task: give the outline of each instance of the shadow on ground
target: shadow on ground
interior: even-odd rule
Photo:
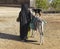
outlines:
[[[23,41],[20,40],[20,36],[12,35],[10,34],[0,33],[0,38],[4,39],[13,40],[14,40],[27,43],[39,45],[38,43],[34,43],[38,41],[35,40],[31,40]]]

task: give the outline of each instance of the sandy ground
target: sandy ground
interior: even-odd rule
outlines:
[[[45,26],[44,37],[44,41],[43,45],[39,45],[39,39],[38,38],[40,37],[36,36],[35,38],[30,38],[29,36],[29,41],[27,42],[23,42],[19,41],[19,24],[16,20],[18,16],[20,9],[21,8],[7,7],[0,7],[0,49],[60,49],[60,13],[58,14],[43,14],[42,17],[44,19],[48,22]],[[33,42],[33,41],[37,41],[38,42]]]

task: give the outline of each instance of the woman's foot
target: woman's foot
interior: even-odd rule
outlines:
[[[27,41],[27,38],[20,38],[20,41],[25,42]]]

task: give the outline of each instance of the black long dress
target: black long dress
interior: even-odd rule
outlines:
[[[31,19],[30,11],[28,9],[25,5],[22,5],[22,8],[20,13],[19,14],[20,26],[20,39],[22,40],[26,40],[27,38],[28,30]]]
[[[20,37],[21,39],[26,39],[27,38],[27,35],[29,30],[28,29],[29,28],[29,25],[31,20],[30,19],[32,19],[30,18],[30,13],[29,12],[27,16],[29,17],[27,18],[27,23],[24,24],[22,24],[22,22],[20,21]],[[25,18],[25,17],[24,18]],[[21,20],[21,19],[20,19]],[[24,21],[24,20],[23,21]]]

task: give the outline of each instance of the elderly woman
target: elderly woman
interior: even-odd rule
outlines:
[[[31,14],[29,10],[28,9],[28,5],[26,4],[22,4],[20,13],[19,14],[20,26],[20,40],[22,40],[26,41],[28,32],[29,25],[31,20],[31,15],[30,17]]]

